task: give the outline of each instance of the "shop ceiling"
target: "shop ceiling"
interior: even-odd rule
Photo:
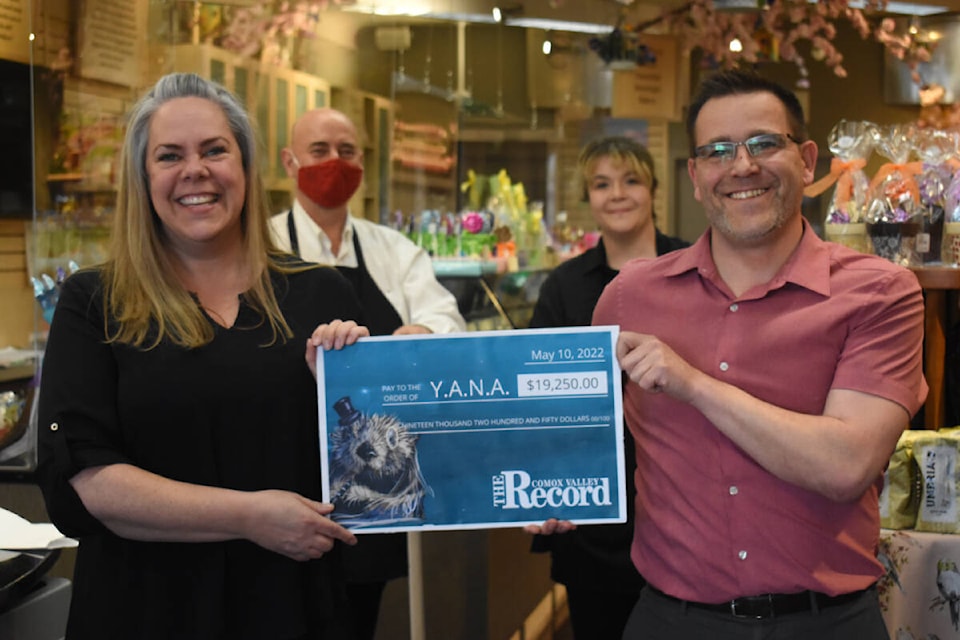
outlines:
[[[327,11],[348,13],[364,25],[411,23],[436,20],[475,23],[494,23],[493,8],[500,7],[503,23],[508,26],[549,29],[559,31],[578,31],[588,33],[604,33],[621,21],[637,24],[655,20],[666,10],[683,6],[689,0],[328,0]],[[960,0],[887,0],[887,11],[891,13],[917,16],[960,11]],[[742,10],[757,6],[758,0],[712,0],[718,9],[728,7],[732,10]],[[248,6],[265,3],[270,0],[220,0],[221,4]],[[851,7],[863,7],[863,0],[848,0]]]
[[[469,22],[492,22],[493,7],[501,8],[506,24],[537,27],[550,22],[565,22],[591,32],[596,25],[609,27],[622,17],[635,24],[656,18],[666,9],[673,9],[688,4],[688,0],[412,0],[349,0],[342,5],[345,10],[385,16],[390,15],[430,16],[445,19],[465,19]],[[960,10],[960,0],[927,0],[911,1],[887,0],[887,10],[892,13],[923,15]],[[760,4],[759,0],[714,0],[714,5],[719,9],[741,10],[755,8]],[[850,7],[861,8],[865,5],[862,0],[849,0]]]

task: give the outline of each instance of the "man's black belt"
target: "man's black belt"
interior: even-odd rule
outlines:
[[[690,608],[726,614],[735,617],[761,619],[806,612],[816,611],[850,603],[863,596],[867,590],[863,590],[836,596],[829,596],[821,592],[807,591],[790,594],[768,594],[738,598],[727,602],[711,604],[682,600],[664,593],[648,584],[647,587],[663,598],[683,605]]]

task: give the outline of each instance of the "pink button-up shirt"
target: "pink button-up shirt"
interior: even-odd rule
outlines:
[[[928,391],[922,372],[923,307],[922,292],[913,273],[890,262],[821,241],[806,222],[801,244],[772,281],[736,297],[723,282],[711,258],[709,230],[692,247],[651,260],[636,260],[625,266],[599,299],[592,322],[658,336],[690,364],[761,399],[791,411],[821,415],[830,389],[850,389],[882,397],[902,405],[911,415],[919,409]],[[749,595],[796,592],[808,589],[835,594],[866,588],[883,573],[875,554],[879,534],[878,489],[874,484],[856,502],[838,503],[774,477],[750,458],[695,409],[664,394],[650,394],[630,382],[624,388],[625,419],[637,443],[636,522],[631,556],[643,577],[662,591],[686,600],[714,603]]]

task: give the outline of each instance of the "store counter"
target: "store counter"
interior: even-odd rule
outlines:
[[[14,640],[62,640],[65,635],[72,588],[71,582],[63,578],[48,577],[44,579],[29,592],[6,609],[0,609],[0,638]]]
[[[897,640],[926,640],[930,638],[960,638],[960,535],[883,529],[880,538],[880,559],[888,567],[888,573],[879,583],[880,603],[890,636]]]

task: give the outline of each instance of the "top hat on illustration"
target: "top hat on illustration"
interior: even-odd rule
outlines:
[[[362,414],[354,407],[349,396],[344,396],[335,402],[333,406],[339,417],[339,425],[343,427],[359,420]]]

